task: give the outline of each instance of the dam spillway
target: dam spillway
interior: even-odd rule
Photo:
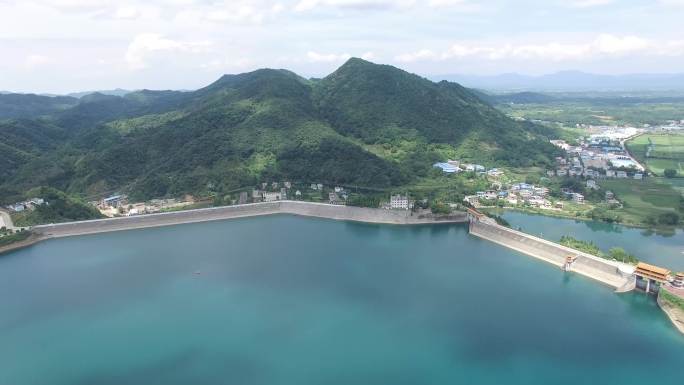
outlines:
[[[499,225],[487,219],[471,218],[469,226],[470,234],[517,251],[552,264],[560,268],[565,266],[568,256],[574,257],[569,270],[611,286],[618,291],[625,291],[633,285],[633,275],[629,272],[634,269],[631,265],[615,261],[607,260],[518,231]]]

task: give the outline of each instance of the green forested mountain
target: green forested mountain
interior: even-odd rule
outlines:
[[[39,116],[46,115],[65,110],[78,104],[78,99],[66,96],[60,96],[54,97],[31,94],[0,94],[0,119],[17,118],[34,118]]]
[[[372,187],[399,186],[427,173],[434,161],[449,156],[495,165],[526,166],[547,163],[558,151],[547,142],[555,134],[542,127],[517,123],[500,113],[468,90],[454,83],[435,83],[390,66],[378,65],[358,59],[352,59],[324,79],[308,80],[286,70],[264,69],[237,75],[226,75],[207,87],[191,92],[165,91],[136,91],[122,97],[95,93],[83,97],[72,107],[58,110],[39,120],[7,120],[0,122],[0,145],[9,149],[0,160],[6,166],[0,174],[0,199],[7,201],[34,187],[47,186],[82,195],[100,195],[117,190],[128,193],[137,199],[212,191],[225,191],[253,184],[260,180],[281,180],[362,185]]]

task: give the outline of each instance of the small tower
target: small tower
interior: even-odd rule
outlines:
[[[672,284],[676,287],[684,287],[684,272],[680,272],[675,275],[675,278]]]

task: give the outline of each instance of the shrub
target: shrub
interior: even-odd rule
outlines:
[[[665,169],[664,172],[664,176],[667,178],[672,178],[676,177],[677,173],[677,170],[673,169]]]
[[[659,224],[663,225],[672,226],[677,225],[679,222],[679,215],[673,212],[667,212],[659,215],[658,220]]]

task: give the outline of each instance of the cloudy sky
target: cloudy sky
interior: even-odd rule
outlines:
[[[539,74],[571,69],[599,73],[660,73],[683,72],[684,46],[684,0],[423,0],[227,0],[223,1],[201,0],[0,0],[0,90],[59,93],[107,88],[193,89],[207,84],[225,73],[238,73],[262,67],[289,68],[305,76],[322,76],[332,71],[352,55],[393,65],[427,76],[442,74],[495,74],[511,72]]]

